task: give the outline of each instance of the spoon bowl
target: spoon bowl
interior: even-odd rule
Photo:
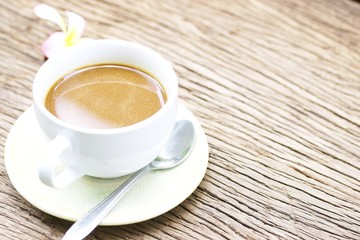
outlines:
[[[192,122],[184,120],[177,122],[164,148],[156,159],[149,164],[154,169],[165,169],[172,168],[182,163],[188,157],[191,152],[193,145],[194,147],[195,136],[195,132]]]

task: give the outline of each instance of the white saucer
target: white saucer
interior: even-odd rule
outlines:
[[[125,181],[127,177],[112,179],[100,179],[89,177],[84,177],[68,187],[61,189],[55,189],[47,186],[40,182],[37,173],[37,166],[39,158],[43,149],[49,141],[43,134],[36,120],[33,107],[29,107],[15,123],[8,136],[5,148],[5,163],[8,174],[14,187],[26,200],[39,209],[49,214],[66,220],[75,221],[79,218],[104,198],[118,186]],[[101,225],[121,225],[139,222],[156,217],[172,209],[183,201],[197,188],[205,174],[208,162],[208,143],[203,129],[191,112],[182,105],[179,105],[178,119],[188,119],[194,123],[196,131],[196,143],[190,156],[185,162],[173,169],[153,171],[142,178],[119,202],[109,215],[102,221]]]

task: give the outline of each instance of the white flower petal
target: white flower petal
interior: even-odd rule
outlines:
[[[34,12],[38,17],[43,19],[48,20],[56,24],[61,28],[63,32],[66,32],[66,25],[64,21],[64,20],[56,9],[49,6],[45,4],[40,4],[36,6],[33,8]]]
[[[67,33],[67,38],[68,42],[72,43],[77,42],[80,38],[84,30],[86,23],[84,19],[84,18],[77,14],[69,11],[66,12],[66,13],[68,17],[68,24]]]

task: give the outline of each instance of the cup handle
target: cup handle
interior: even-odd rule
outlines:
[[[61,188],[67,186],[76,180],[84,175],[82,172],[70,166],[61,159],[61,156],[66,150],[71,148],[71,143],[69,139],[62,135],[57,135],[46,147],[41,160],[38,171],[40,180],[47,185],[53,187],[57,188]]]

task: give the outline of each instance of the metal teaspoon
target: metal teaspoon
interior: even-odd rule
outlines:
[[[152,170],[159,169],[168,169],[176,166],[183,162],[188,156],[191,151],[195,141],[195,132],[193,124],[187,120],[182,120],[177,122],[164,148],[156,159],[146,166],[138,171],[127,180],[113,192],[73,224],[61,240],[79,240],[84,238],[93,231],[96,227],[109,213],[120,199],[134,184],[140,177]]]

